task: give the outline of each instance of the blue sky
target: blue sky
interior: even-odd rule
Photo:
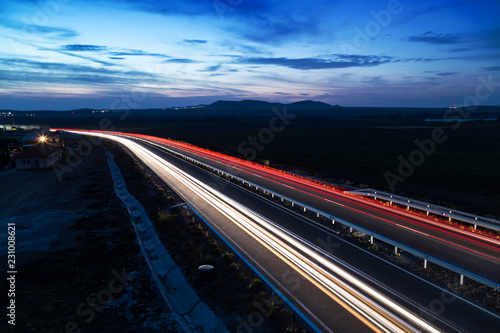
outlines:
[[[308,99],[346,106],[449,106],[471,103],[480,91],[481,104],[500,106],[500,55],[500,2],[496,0],[473,1],[383,0],[341,1],[263,0],[195,0],[145,1],[18,0],[1,2],[0,12],[0,109],[56,109],[129,107],[136,108],[164,107],[210,103],[220,99],[230,100],[251,99],[286,102]],[[485,80],[490,83],[488,87],[478,88]]]

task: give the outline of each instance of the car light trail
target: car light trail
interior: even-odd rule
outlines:
[[[402,229],[419,234],[426,234],[428,237],[482,257],[493,262],[500,262],[500,258],[475,250],[468,246],[461,245],[456,242],[445,239],[441,236],[430,234],[433,229],[443,234],[459,238],[496,251],[500,251],[500,240],[487,237],[451,226],[413,215],[388,207],[382,209],[376,205],[370,204],[364,200],[351,197],[305,178],[301,179],[289,174],[247,161],[242,160],[183,143],[179,143],[171,140],[145,135],[125,133],[119,133],[119,135],[148,143],[152,141],[161,146],[165,146],[168,148],[176,147],[202,157],[210,159],[239,171],[249,172],[268,181],[291,187],[281,183],[280,180],[286,180],[291,182],[297,186],[292,189],[339,206],[345,206],[333,200],[328,199],[325,195],[332,198],[341,198],[362,207],[368,211],[355,208],[351,206],[349,209],[374,219],[380,220]],[[382,213],[387,216],[404,220],[405,222],[431,230],[422,232],[412,227],[395,222],[375,214]],[[321,195],[315,194],[304,190],[298,187],[303,187],[319,192]],[[255,171],[261,172],[263,175],[257,175],[253,173]],[[275,177],[275,180],[269,177]]]
[[[446,229],[458,234],[459,233],[488,242],[500,245],[500,240],[485,236],[438,222],[389,207],[382,208],[377,205],[363,199],[347,195],[334,189],[331,185],[300,176],[245,160],[215,152],[188,144],[162,138],[147,135],[128,133],[115,133],[134,139],[141,139],[146,142],[153,142],[171,148],[176,148],[195,155],[199,157],[206,158],[221,164],[238,172],[247,172],[271,182],[282,184],[281,180],[285,180],[295,185],[309,190],[313,190],[336,199],[340,198],[363,207],[363,208],[404,219],[408,222],[415,223],[421,225],[418,221],[423,222],[429,227],[439,227],[439,229]],[[292,187],[294,190],[302,192],[337,205],[342,205],[337,202],[320,195],[316,195],[305,191],[297,187]],[[363,210],[355,210],[362,214],[366,214]],[[254,172],[260,172],[256,175]],[[482,245],[489,246],[483,243]]]
[[[500,240],[485,236],[418,216],[403,212],[391,207],[386,207],[382,208],[365,200],[346,195],[330,187],[303,177],[298,177],[285,172],[251,162],[247,161],[183,143],[176,142],[172,140],[155,137],[147,135],[124,133],[122,135],[135,139],[139,138],[147,142],[155,142],[170,148],[174,147],[217,162],[234,169],[238,172],[247,172],[271,182],[285,185],[279,181],[285,180],[297,185],[291,189],[295,190],[339,206],[346,206],[333,200],[328,199],[325,195],[335,199],[341,198],[342,199],[362,207],[369,210],[367,212],[350,206],[349,209],[370,217],[384,221],[398,227],[403,228],[416,233],[422,233],[417,230],[391,221],[374,214],[379,213],[404,220],[405,222],[435,230],[482,246],[490,248],[496,251],[500,251]],[[473,250],[466,246],[461,246],[437,236],[433,235],[429,237],[437,240],[476,254],[483,256],[492,261],[500,262],[498,258]],[[305,191],[299,187],[319,192],[321,195]],[[255,170],[261,174],[254,174]]]
[[[130,150],[164,180],[167,174],[173,177],[196,195],[197,199],[207,203],[292,267],[365,324],[376,332],[413,332],[418,331],[439,332],[436,328],[377,291],[338,265],[329,260],[310,244],[274,224],[273,222],[244,206],[169,163],[147,149],[128,139],[107,134],[99,133],[78,132],[84,134],[99,136],[119,142]]]

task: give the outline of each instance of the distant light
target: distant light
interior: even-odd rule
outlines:
[[[40,140],[41,142],[45,142],[46,141],[46,137],[42,135],[40,138]]]

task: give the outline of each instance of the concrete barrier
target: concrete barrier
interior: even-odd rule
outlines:
[[[131,222],[134,227],[139,246],[157,285],[159,293],[173,312],[173,318],[185,331],[214,333],[229,333],[224,325],[200,299],[186,281],[181,271],[176,265],[161,242],[151,221],[142,205],[127,191],[125,183],[116,164],[113,160],[113,155],[106,150],[107,160],[112,174],[115,192],[126,207],[129,213]]]

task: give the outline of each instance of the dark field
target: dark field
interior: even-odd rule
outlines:
[[[263,142],[258,139],[257,144],[262,150],[255,150],[255,162],[266,163],[279,168],[302,173],[340,183],[391,191],[385,172],[392,172],[393,192],[485,215],[500,215],[500,208],[497,204],[500,200],[500,121],[481,121],[458,123],[426,122],[418,119],[402,120],[360,118],[349,120],[326,118],[307,119],[299,115],[280,131],[269,134],[271,116],[257,119],[221,117],[186,119],[112,119],[112,125],[119,131],[148,134],[187,142],[202,147],[244,158],[243,152],[247,152],[247,158],[254,157],[248,152],[254,149],[248,142],[250,136],[264,138]],[[77,126],[74,121],[53,121],[52,127],[84,128],[98,129],[99,119],[80,119]],[[401,161],[398,156],[409,162],[402,170],[403,174],[398,171]],[[438,140],[431,135],[436,128],[443,128]],[[424,148],[419,148],[414,140],[426,143]]]

